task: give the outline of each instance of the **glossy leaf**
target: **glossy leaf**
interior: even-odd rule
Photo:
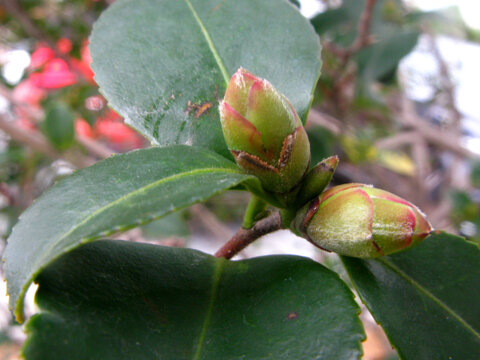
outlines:
[[[320,72],[320,49],[319,40],[308,21],[302,17],[296,8],[284,0],[221,0],[119,0],[107,9],[96,24],[91,39],[91,48],[95,78],[112,107],[126,118],[127,122],[157,145],[182,144],[203,146],[230,157],[224,141],[218,113],[218,100],[222,98],[228,81],[235,71],[241,66],[258,76],[267,79],[288,98],[301,117],[305,121],[312,96],[312,92]]]
[[[375,260],[364,260],[342,257],[343,262],[359,294],[375,318],[385,330],[392,344],[396,347],[401,358],[406,360],[429,359],[480,359],[480,249],[462,238],[444,233],[439,233],[429,237],[416,247],[405,252]]]
[[[252,178],[239,172],[235,164],[208,150],[180,145],[164,148],[152,148],[115,156],[75,173],[71,176],[61,180],[52,188],[45,193],[28,209],[23,213],[8,240],[5,256],[5,269],[11,306],[16,305],[16,316],[21,321],[23,295],[33,277],[52,260],[85,242],[152,221],[162,216],[197,202],[202,201],[226,189]]]
[[[27,323],[27,331],[31,334],[23,350],[27,360],[60,360],[176,359],[253,360],[257,359],[296,360],[326,359],[331,360],[359,359],[361,355],[361,341],[365,335],[357,315],[359,310],[350,291],[337,275],[310,259],[292,256],[270,256],[235,262],[215,258],[191,249],[172,248],[118,241],[101,240],[81,247],[63,256],[41,273],[36,280],[39,284],[36,300],[42,312]]]

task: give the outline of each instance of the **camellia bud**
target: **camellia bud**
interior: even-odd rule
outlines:
[[[300,182],[309,166],[310,158],[310,146],[306,132],[298,116],[289,101],[266,80],[258,78],[240,67],[232,77],[227,87],[224,99],[220,104],[220,116],[225,140],[237,163],[241,167],[247,172],[259,178],[265,190],[282,194],[288,192]]]
[[[306,176],[302,183],[299,193],[297,195],[297,200],[298,204],[303,205],[308,201],[312,199],[323,192],[330,182],[333,176],[335,170],[338,164],[339,160],[338,156],[335,155],[325,159],[320,162],[309,171]]]
[[[423,214],[416,206],[393,194],[367,185],[353,183],[333,187],[303,207],[297,214],[295,221],[295,228],[305,235],[308,240],[318,247],[344,255],[362,258],[372,258],[390,254],[410,247],[418,243],[431,233],[432,227]]]

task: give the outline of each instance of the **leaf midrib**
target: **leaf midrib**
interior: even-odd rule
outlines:
[[[424,295],[429,298],[435,303],[457,320],[462,325],[477,338],[480,339],[480,333],[478,332],[471,326],[458,314],[446,304],[432,293],[425,288],[406,273],[398,267],[392,263],[382,258],[377,260],[382,263],[408,282]]]
[[[216,261],[213,277],[211,293],[204,321],[202,326],[194,355],[192,360],[199,360],[201,357],[201,355],[205,341],[206,333],[210,324],[211,319],[213,310],[213,306],[215,302],[217,296],[217,292],[219,285],[221,276],[226,260],[222,259],[218,259],[217,263]]]
[[[198,25],[199,26],[213,56],[221,72],[224,79],[226,85],[228,85],[230,77],[227,72],[222,60],[207,30],[195,9],[192,4],[190,0],[185,0],[185,2],[192,13],[193,16]]]
[[[181,173],[172,175],[158,180],[153,182],[134,190],[99,208],[91,213],[80,222],[76,226],[72,228],[62,236],[56,241],[52,243],[51,249],[55,247],[59,243],[65,239],[75,231],[85,224],[94,217],[107,210],[113,206],[117,204],[127,200],[132,197],[140,193],[149,189],[160,185],[167,182],[174,181],[181,178],[190,176],[200,174],[215,172],[221,172],[228,173],[241,174],[238,170],[234,169],[222,168],[203,168],[199,169],[196,169]],[[96,236],[92,234],[91,236]]]

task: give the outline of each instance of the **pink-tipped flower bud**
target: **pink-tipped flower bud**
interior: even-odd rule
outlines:
[[[265,190],[282,194],[288,192],[299,183],[308,168],[310,160],[310,146],[306,132],[298,116],[289,101],[266,80],[257,77],[240,67],[232,77],[227,87],[224,99],[220,104],[220,116],[225,140],[237,163],[241,167],[247,172],[256,176],[260,179]]]
[[[344,255],[362,258],[374,258],[404,250],[418,243],[431,233],[432,227],[423,214],[417,207],[403,199],[389,192],[361,184],[344,184],[330,189],[304,206],[297,214],[295,221],[295,226],[297,230],[304,234],[306,238],[318,247]]]

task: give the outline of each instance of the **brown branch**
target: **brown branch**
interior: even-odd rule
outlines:
[[[335,135],[341,135],[342,125],[341,121],[328,114],[324,113],[312,108],[309,113],[307,124],[311,124],[319,126],[325,128],[331,132]]]
[[[371,39],[369,35],[371,24],[373,9],[376,3],[376,0],[366,0],[365,8],[359,20],[358,33],[357,37],[353,44],[349,47],[350,54],[354,53],[371,43]]]
[[[3,182],[1,183],[0,184],[0,194],[4,196],[7,200],[9,205],[13,205],[15,202],[15,196],[10,188],[7,183]]]
[[[402,102],[402,111],[401,116],[399,119],[405,126],[413,128],[429,143],[449,151],[456,155],[469,158],[478,159],[478,155],[470,151],[466,148],[460,145],[460,140],[458,135],[451,131],[447,131],[436,128],[426,122],[416,114],[415,110],[409,100],[403,97]]]
[[[76,141],[80,144],[92,155],[97,157],[101,159],[104,159],[109,157],[116,153],[101,143],[90,138],[80,136],[76,135]]]
[[[457,139],[460,135],[460,128],[462,116],[456,105],[455,96],[455,86],[452,80],[451,74],[447,63],[443,57],[437,44],[436,39],[432,32],[427,27],[427,33],[429,37],[432,52],[438,63],[440,72],[440,80],[446,100],[445,108],[449,109],[452,117],[452,122],[448,127],[449,131],[457,136]],[[453,161],[452,165],[448,169],[447,177],[451,186],[458,187],[461,183],[456,175],[456,171],[462,161],[461,157],[456,156]]]
[[[458,127],[462,118],[462,116],[456,105],[455,96],[455,86],[452,80],[452,77],[447,63],[443,57],[437,44],[435,36],[428,30],[427,31],[429,38],[432,52],[439,66],[440,74],[440,79],[447,98],[447,107],[451,110],[453,117],[453,124],[454,130],[458,132]]]
[[[22,26],[26,33],[33,38],[47,43],[50,47],[55,48],[55,43],[44,34],[31,20],[24,12],[21,6],[17,0],[7,0],[4,2],[4,6],[11,15],[15,17]]]
[[[0,130],[4,131],[8,135],[14,140],[27,146],[36,151],[54,159],[65,158],[59,152],[50,145],[43,135],[37,132],[31,132],[18,127],[16,124],[8,120],[2,115],[0,115]],[[91,165],[91,161],[89,159],[73,156],[67,161],[69,161],[78,167],[85,167]]]
[[[365,0],[365,6],[359,18],[356,37],[349,47],[343,48],[336,45],[332,42],[324,41],[323,46],[338,58],[338,64],[330,75],[333,81],[332,90],[332,100],[336,107],[337,116],[343,117],[347,104],[351,102],[348,95],[354,81],[355,67],[348,66],[351,56],[372,42],[372,38],[370,35],[370,29],[372,20],[373,10],[377,0]]]
[[[382,138],[376,141],[375,146],[379,149],[395,149],[407,145],[411,145],[420,140],[418,132],[415,130],[408,130],[406,131],[400,132],[388,137]]]
[[[357,36],[353,43],[349,47],[345,48],[341,48],[335,45],[334,43],[326,41],[324,42],[324,46],[329,50],[340,58],[341,62],[341,68],[343,68],[351,56],[362,48],[371,44],[372,40],[370,36],[370,31],[373,9],[375,5],[377,0],[366,0],[364,9],[360,17],[357,30]]]
[[[2,115],[0,118],[0,128],[14,140],[23,144],[25,144],[35,150],[52,158],[57,159],[61,157],[59,153],[48,143],[44,137],[39,134],[32,132],[27,131],[22,129],[17,126],[13,122],[9,121]]]
[[[417,139],[415,136],[422,136],[428,143],[456,154],[464,157],[478,159],[479,155],[475,154],[459,144],[458,136],[448,131],[441,130],[427,123],[416,114],[414,109],[411,109],[411,104],[403,104],[404,108],[399,120],[405,127],[414,129],[391,137],[378,140],[376,144],[378,147],[386,149],[402,145],[409,145]],[[308,123],[322,127],[337,135],[342,135],[342,130],[341,121],[334,117],[312,108],[309,113]]]
[[[226,243],[215,253],[215,257],[222,257],[226,259],[230,259],[247,246],[262,236],[275,231],[282,229],[282,224],[281,217],[279,212],[275,212],[270,216],[259,221],[250,229],[247,230],[242,228]]]
[[[191,214],[198,218],[201,223],[201,225],[217,238],[222,239],[231,238],[232,232],[228,227],[218,221],[217,217],[203,204],[195,204],[189,208]]]

